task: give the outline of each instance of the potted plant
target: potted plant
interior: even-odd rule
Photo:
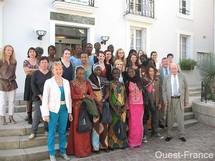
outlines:
[[[197,64],[198,63],[194,60],[189,58],[190,59],[182,59],[180,62],[180,66],[181,70],[193,70],[194,68]]]

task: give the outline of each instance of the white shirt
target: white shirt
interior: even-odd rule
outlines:
[[[172,73],[171,76],[171,93],[172,91],[171,96],[180,96],[179,87],[179,85],[178,74],[175,75],[175,77]],[[174,95],[174,79],[176,78],[177,91],[177,95]]]

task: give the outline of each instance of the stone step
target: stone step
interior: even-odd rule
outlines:
[[[40,146],[45,145],[47,145],[47,137],[43,134],[38,134],[36,138],[32,140],[30,140],[28,139],[29,135],[21,136],[16,136],[4,137],[0,137],[0,150],[18,149],[23,149],[27,148]],[[58,139],[55,140],[58,142]]]
[[[184,115],[184,120],[188,120],[196,118],[194,116],[194,113],[192,112],[185,112]],[[174,118],[174,119],[176,123],[176,115]]]
[[[187,112],[192,112],[192,107],[190,106],[188,106],[184,108],[184,112],[186,113]]]
[[[16,113],[22,112],[26,112],[26,105],[16,105],[14,111]]]
[[[33,127],[25,121],[24,120],[24,119],[26,115],[26,113],[24,112],[20,113],[16,113],[14,114],[14,118],[17,122],[17,124],[15,124],[9,123],[8,116],[7,114],[6,117],[7,125],[0,125],[0,137],[6,136],[10,135],[8,136],[19,136],[30,135],[31,131],[31,127]],[[44,131],[43,127],[43,123],[40,123],[38,129],[38,134],[43,133]]]
[[[29,135],[21,136],[12,136],[0,137],[0,150],[4,150],[17,149],[24,149],[34,147],[42,146],[47,145],[47,140],[48,138],[44,135],[46,134],[37,134],[37,135],[34,139],[30,140],[28,139]],[[55,143],[58,143],[58,133],[56,133],[56,136]],[[68,135],[70,133],[67,133],[67,137]]]
[[[189,87],[189,92],[201,91],[201,87]]]
[[[184,120],[187,120],[194,119],[194,113],[192,112],[185,112],[184,115]]]
[[[184,123],[185,128],[191,127],[192,126],[196,124],[197,122],[198,124],[198,120],[194,119],[188,119],[190,120],[185,120]],[[177,123],[175,122],[173,125],[174,129],[175,128],[177,127]]]
[[[189,96],[201,96],[201,91],[191,91],[193,92],[189,92]]]
[[[45,146],[30,147],[32,148],[20,149],[4,150],[0,150],[0,160],[3,161],[40,161],[49,158],[49,155],[47,145],[43,145]],[[56,150],[60,148],[57,147],[59,147],[57,143],[55,147]]]
[[[26,101],[25,101],[21,99],[17,99],[19,98],[15,99],[15,106],[20,105],[26,105]]]

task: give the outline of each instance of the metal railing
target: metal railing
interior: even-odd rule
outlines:
[[[207,82],[203,81],[201,83],[201,102],[205,101],[206,104],[208,100],[215,101],[215,76],[214,78]]]
[[[154,0],[127,0],[127,3],[126,14],[133,14],[147,17],[152,18],[154,18]]]
[[[87,4],[92,7],[94,7],[94,0],[55,0],[57,1],[61,1],[65,2],[63,1],[68,2],[72,2],[81,4],[85,4],[86,5]]]

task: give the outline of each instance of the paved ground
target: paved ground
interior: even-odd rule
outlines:
[[[158,161],[174,161],[172,160],[181,161],[209,161],[207,160],[215,161],[215,128],[206,126],[206,125],[199,123],[194,126],[186,129],[186,135],[187,141],[185,144],[178,139],[176,133],[174,139],[166,143],[164,139],[160,140],[153,138],[149,139],[148,143],[144,143],[142,148],[135,148],[133,151],[128,148],[125,150],[116,150],[109,153],[101,152],[101,154],[93,154],[92,156],[84,158],[75,158],[74,156],[70,156],[72,161]],[[166,137],[166,132],[164,129],[161,133]],[[63,161],[63,158],[57,158],[58,161]],[[206,156],[202,158],[201,155],[205,155]],[[170,155],[174,155],[174,158],[172,157]],[[209,158],[211,155],[211,159]]]

